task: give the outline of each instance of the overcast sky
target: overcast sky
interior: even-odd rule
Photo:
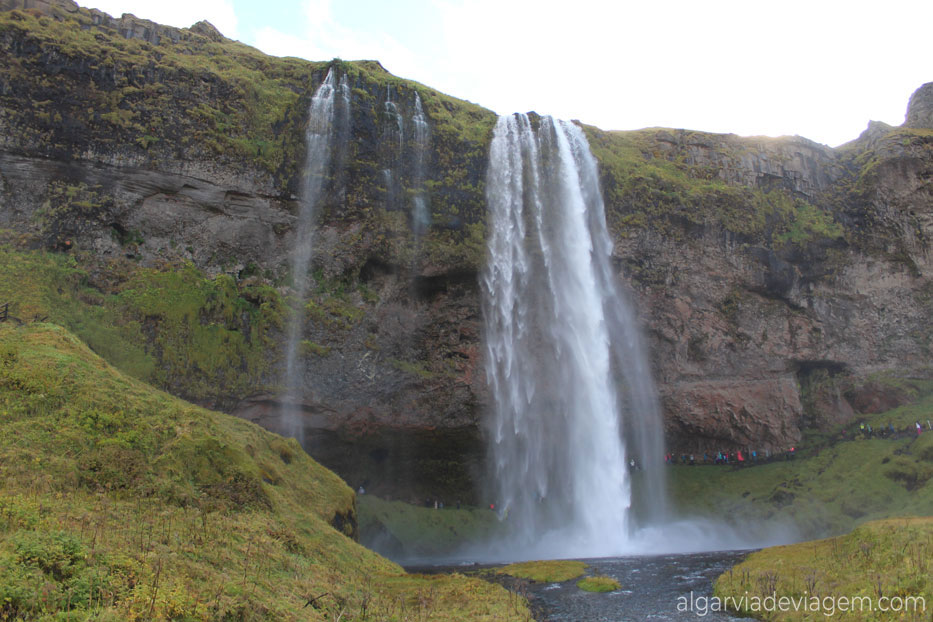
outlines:
[[[933,22],[933,3],[928,0],[888,0],[884,2],[820,0],[765,2],[750,0],[620,0],[524,1],[502,0],[271,0],[85,0],[80,3],[118,16],[125,12],[182,28],[206,18],[224,34],[274,55],[296,56],[312,60],[377,59],[391,72],[503,113],[532,110],[616,130],[660,126],[751,135],[797,134],[833,146],[855,139],[871,119],[901,125],[910,93],[925,82],[933,81],[930,26]]]

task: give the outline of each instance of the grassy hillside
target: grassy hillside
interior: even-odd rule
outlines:
[[[716,580],[714,594],[720,598],[746,599],[746,607],[731,607],[744,613],[768,620],[899,620],[930,621],[933,608],[933,518],[903,518],[867,523],[846,536],[765,549],[755,553]],[[769,611],[764,599],[774,594],[796,600],[798,612],[789,601],[785,611]],[[762,600],[759,607],[752,604],[754,596]],[[919,598],[915,606],[909,598]]]
[[[0,537],[0,620],[25,619],[180,620],[336,620],[395,620],[528,619],[525,605],[497,586],[457,576],[431,578],[407,575],[397,566],[356,544],[344,532],[353,532],[354,494],[341,480],[306,456],[297,445],[241,420],[190,405],[117,372],[62,327],[37,322],[20,326],[0,324]]]

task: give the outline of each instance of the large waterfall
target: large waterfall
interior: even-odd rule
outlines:
[[[579,127],[553,118],[512,115],[499,118],[494,132],[487,179],[487,198],[489,214],[488,263],[483,277],[487,375],[494,403],[490,434],[496,502],[511,531],[512,556],[599,556],[626,551],[634,525],[632,479],[653,493],[637,496],[647,515],[658,514],[663,496],[662,439],[654,387],[641,349],[637,327],[629,305],[616,284],[596,163]]]
[[[299,362],[301,336],[305,323],[304,305],[306,300],[317,208],[325,187],[325,180],[330,170],[337,137],[346,134],[346,127],[349,123],[349,88],[344,77],[336,78],[332,68],[312,98],[306,135],[307,153],[296,224],[294,249],[291,260],[291,277],[296,307],[292,312],[288,323],[285,359],[285,394],[281,399],[282,432],[303,441],[302,408],[304,385]]]

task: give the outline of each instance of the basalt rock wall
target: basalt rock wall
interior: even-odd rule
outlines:
[[[291,295],[288,267],[300,192],[307,112],[312,94],[330,69],[348,75],[352,118],[320,203],[302,357],[307,391],[303,402],[309,450],[356,486],[415,500],[439,496],[469,500],[483,467],[483,420],[488,398],[482,359],[479,273],[485,257],[485,172],[494,113],[390,75],[377,62],[321,63],[272,58],[223,37],[207,23],[179,30],[124,16],[119,19],[53,0],[46,2],[5,1],[0,14],[0,226],[17,234],[23,246],[72,254],[87,270],[88,287],[108,292],[113,261],[159,269],[190,262],[208,279],[225,274],[242,283],[259,281],[274,287],[283,302]],[[873,123],[859,139],[834,150],[801,138],[751,138],[663,129],[615,133],[584,127],[600,166],[619,277],[635,301],[662,396],[669,447],[677,452],[745,448],[780,450],[797,443],[804,425],[826,426],[904,397],[892,379],[930,376],[933,132],[928,117],[931,90],[927,84],[915,93],[903,127]],[[207,401],[275,429],[282,348],[269,347],[262,381],[232,394],[219,385]],[[422,99],[431,135],[423,173],[415,173],[415,93]],[[430,223],[422,233],[414,224],[413,197],[420,192],[429,206]],[[270,343],[281,343],[281,325],[267,328]],[[166,387],[186,397],[184,377]]]

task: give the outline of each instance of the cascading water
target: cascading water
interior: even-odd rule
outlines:
[[[291,264],[291,275],[297,306],[292,312],[288,323],[285,359],[285,394],[280,400],[281,431],[304,442],[301,409],[304,385],[298,359],[301,334],[305,323],[303,309],[308,289],[309,268],[312,256],[314,227],[316,218],[316,208],[323,192],[325,179],[332,162],[336,139],[349,123],[349,89],[344,77],[336,78],[330,69],[325,79],[312,97],[306,134],[307,150],[305,170],[299,203],[299,210],[295,231],[295,241]]]
[[[580,128],[546,116],[533,121],[526,115],[512,115],[499,118],[493,137],[487,181],[489,220],[489,259],[483,278],[487,376],[495,405],[489,433],[498,507],[510,527],[510,556],[600,556],[624,551],[631,537],[631,477],[627,461],[636,455],[663,497],[663,478],[659,466],[662,442],[654,388],[639,343],[637,327],[628,304],[616,286],[596,163]],[[623,434],[632,436],[628,453]]]
[[[386,100],[384,104],[384,109],[386,114],[389,118],[394,120],[394,124],[387,124],[385,128],[386,135],[394,134],[397,147],[397,152],[401,153],[404,141],[404,128],[402,116],[394,100],[395,94],[394,87],[387,85],[386,90]]]
[[[385,204],[387,209],[394,209],[400,192],[400,187],[397,169],[403,152],[405,137],[403,118],[395,101],[395,90],[393,86],[386,85],[386,99],[383,105],[383,115],[382,132],[380,140],[380,160],[387,167],[382,170],[382,182],[385,189]]]
[[[413,227],[416,237],[420,238],[430,225],[430,216],[424,191],[425,173],[425,157],[430,141],[430,129],[423,110],[420,96],[416,91],[414,105],[414,113],[412,118],[413,132],[413,150],[411,185],[414,190],[412,218]]]

